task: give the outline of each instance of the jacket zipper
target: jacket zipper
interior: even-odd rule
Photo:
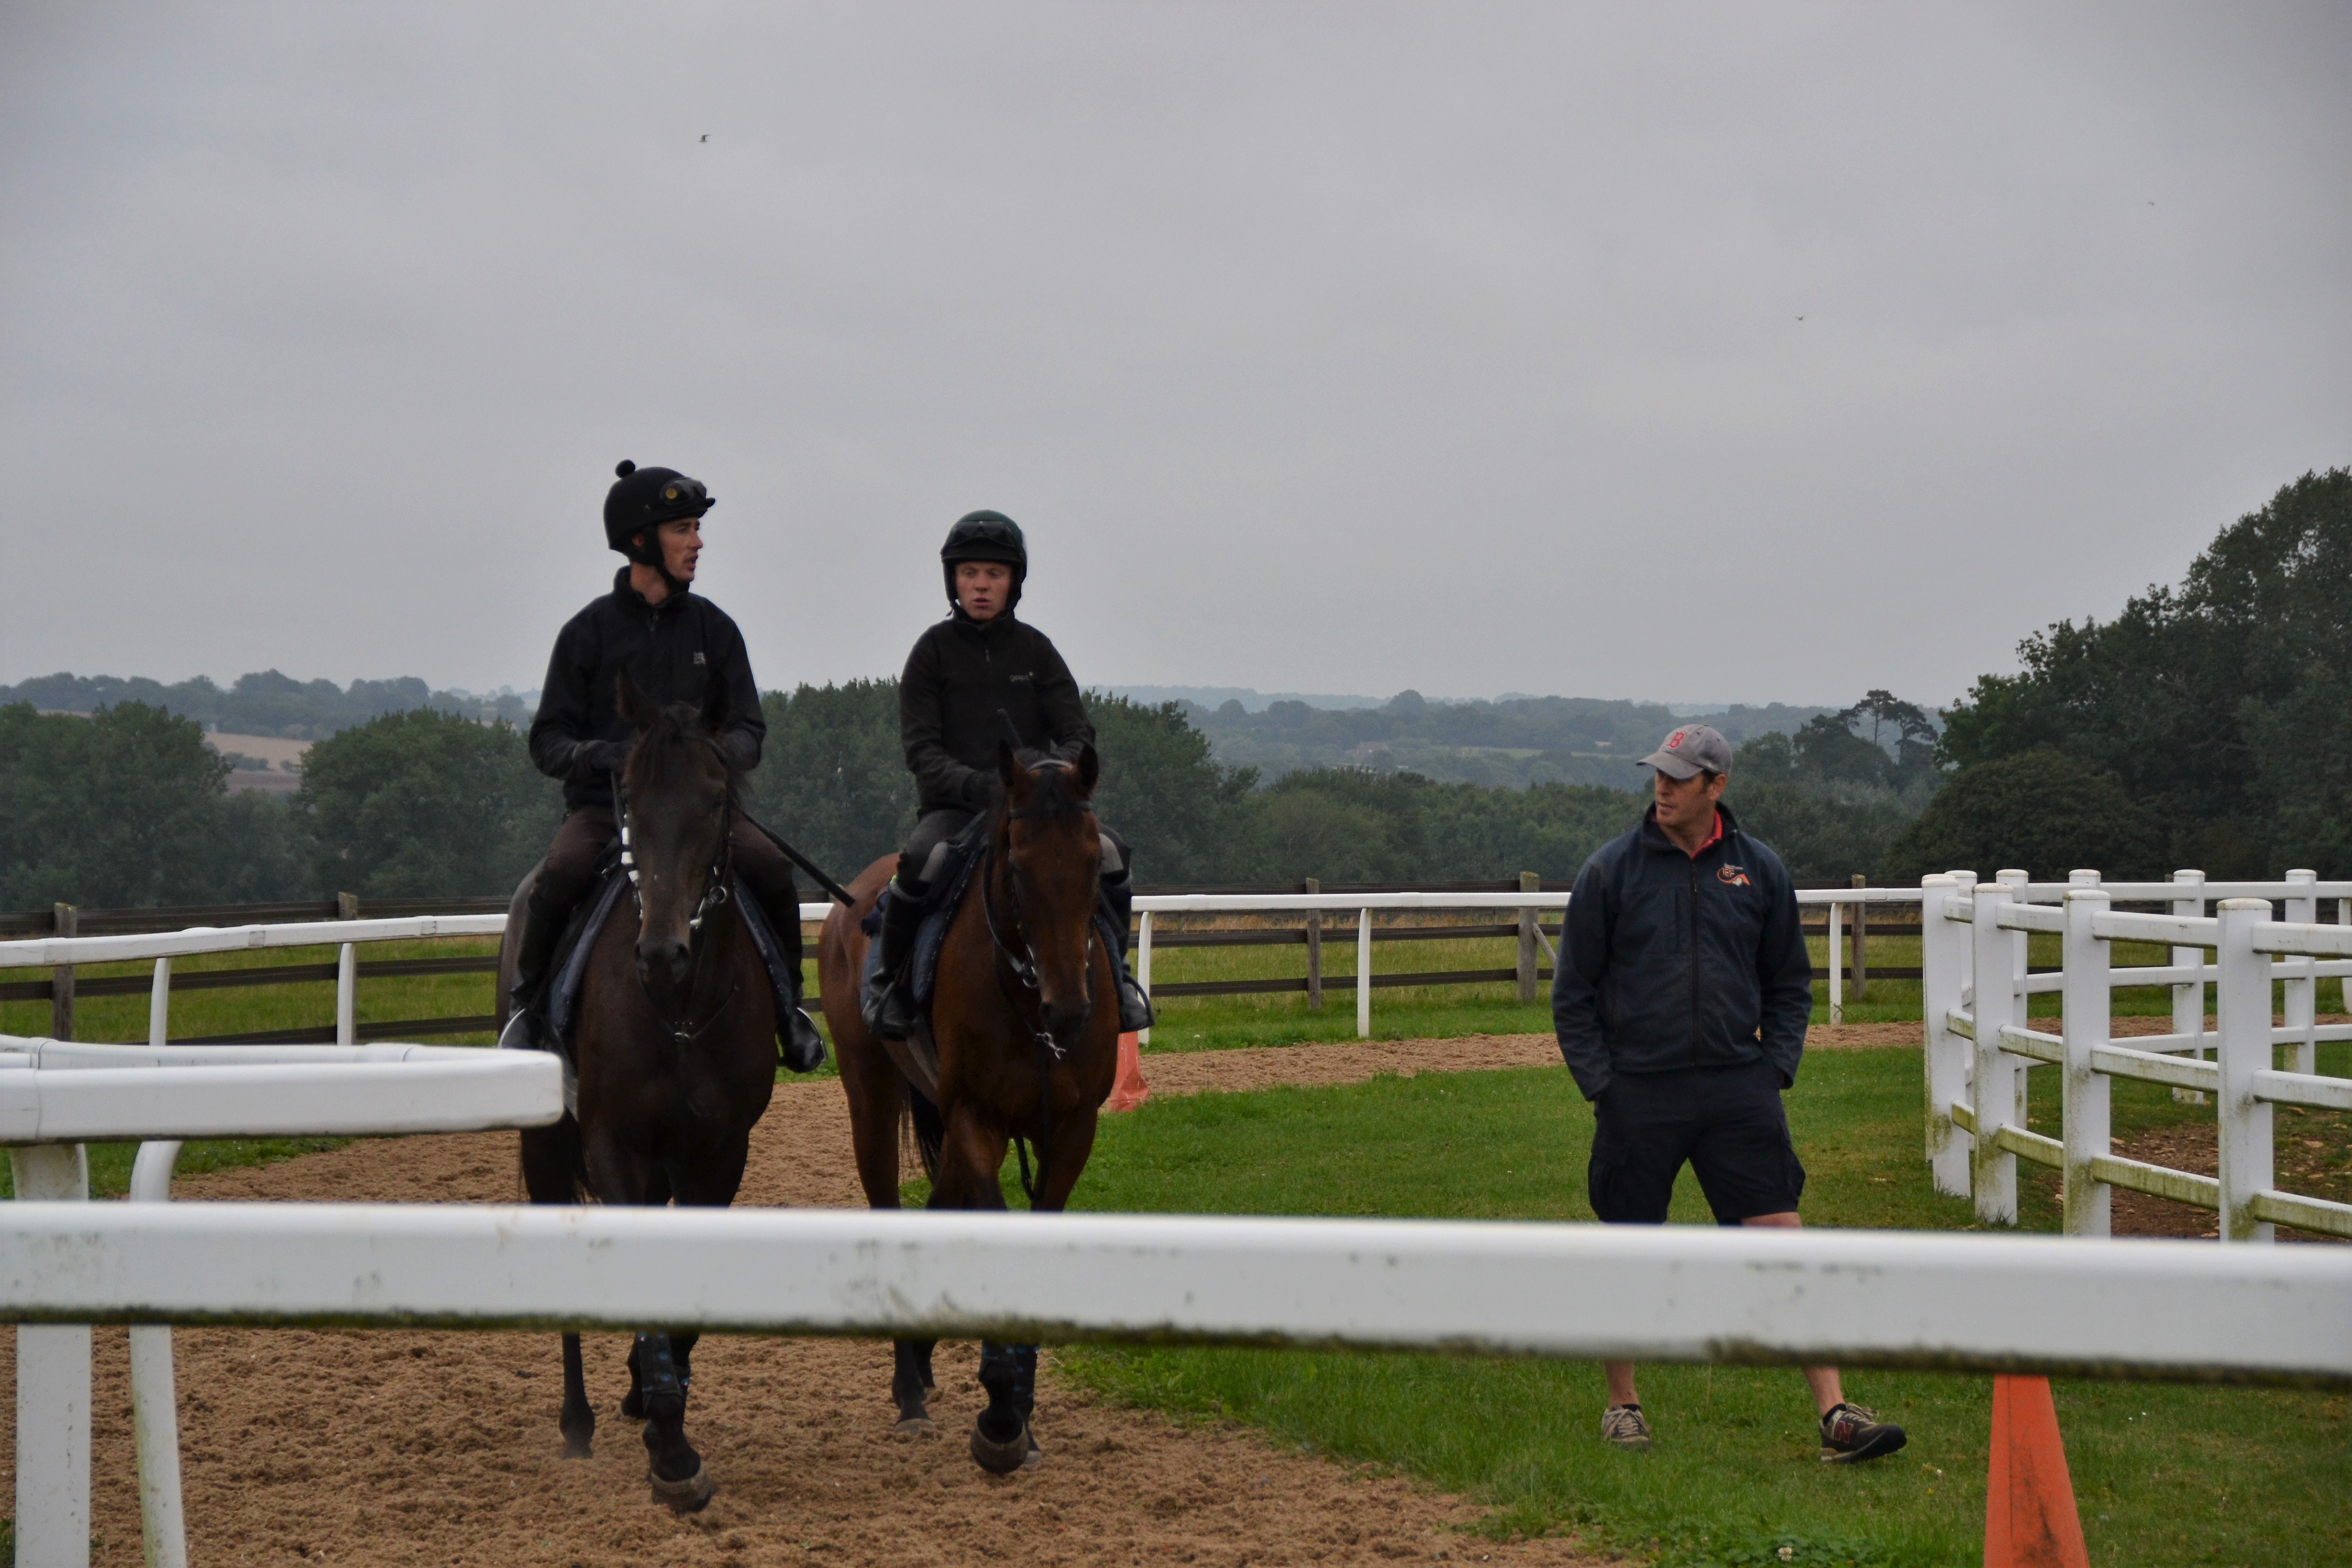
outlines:
[[[1696,858],[1686,857],[1689,868],[1690,1026],[1691,1064],[1694,1068],[1700,1066],[1697,999],[1700,979],[1700,966],[1698,946],[1698,904],[1699,881]]]

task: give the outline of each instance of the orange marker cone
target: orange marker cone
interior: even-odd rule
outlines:
[[[1118,1071],[1114,1088],[1104,1107],[1107,1111],[1122,1112],[1134,1109],[1148,1100],[1150,1091],[1140,1069],[1139,1034],[1126,1031],[1118,1036]]]
[[[2087,1555],[2048,1380],[2044,1377],[1996,1375],[1993,1381],[1993,1406],[1984,1568],[2088,1568]]]

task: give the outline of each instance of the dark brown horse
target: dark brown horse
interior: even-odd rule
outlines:
[[[1061,1211],[1085,1166],[1117,1068],[1118,1009],[1113,961],[1096,923],[1100,832],[1090,803],[1099,766],[1090,747],[1071,765],[1024,766],[1008,745],[1000,749],[1001,795],[988,820],[986,857],[952,921],[940,955],[930,1021],[936,1049],[936,1100],[909,1088],[933,1076],[923,1049],[876,1041],[860,1019],[857,994],[868,941],[858,926],[894,869],[894,857],[875,862],[850,887],[856,905],[830,910],[820,941],[821,989],[848,1100],[860,1181],[871,1208],[898,1208],[900,1116],[910,1110],[932,1184],[931,1209],[1004,1209],[1000,1174],[1011,1139],[1021,1138],[1037,1153],[1034,1211]],[[1035,1346],[983,1344],[981,1379],[990,1397],[970,1440],[975,1459],[996,1474],[1015,1470],[1037,1453],[1028,1425],[1034,1399]],[[898,1341],[892,1392],[903,1433],[929,1432],[931,1342]]]
[[[769,1104],[777,1066],[775,1006],[766,973],[731,894],[728,846],[739,781],[719,740],[728,721],[726,689],[715,680],[700,712],[683,703],[656,708],[622,677],[615,696],[620,712],[639,732],[623,773],[624,844],[634,858],[635,900],[616,906],[589,956],[577,1011],[575,1108],[557,1124],[522,1131],[522,1178],[533,1204],[730,1205],[746,1167],[750,1132]],[[622,1415],[644,1420],[654,1497],[681,1512],[701,1509],[716,1487],[683,1430],[695,1335],[650,1329],[636,1335]],[[585,1394],[579,1335],[562,1336],[564,1394],[560,1421],[568,1458],[589,1457],[596,1419]],[[530,889],[529,878],[514,898],[501,958],[500,997]]]

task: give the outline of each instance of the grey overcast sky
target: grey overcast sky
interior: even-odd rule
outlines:
[[[941,601],[934,551],[956,515],[992,505],[1028,528],[1035,562],[1024,613],[1055,637],[1081,680],[1473,696],[1509,689],[1675,700],[1845,701],[1871,685],[1940,704],[2053,618],[2108,613],[2302,472],[2352,458],[2352,5],[1180,4],[119,5],[9,2],[0,11],[0,447],[8,563],[0,681],[42,673],[420,675],[440,686],[537,685],[555,628],[610,580],[600,506],[617,458],[681,467],[716,491],[701,586],[742,624],[765,687],[890,672]]]

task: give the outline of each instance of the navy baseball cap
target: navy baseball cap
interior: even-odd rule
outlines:
[[[1732,755],[1730,744],[1716,729],[1703,724],[1678,727],[1666,737],[1658,750],[1640,759],[1637,765],[1650,765],[1677,779],[1688,779],[1703,772],[1724,774],[1729,772]]]

